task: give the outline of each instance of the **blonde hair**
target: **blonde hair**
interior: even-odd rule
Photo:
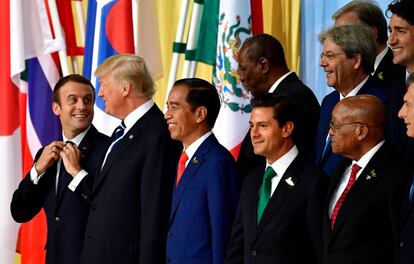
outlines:
[[[156,90],[154,81],[149,71],[143,58],[139,56],[131,54],[118,54],[107,58],[103,63],[99,65],[95,72],[95,76],[99,78],[111,73],[114,81],[118,84],[126,82],[131,84],[131,85],[136,91],[140,97],[152,98]]]

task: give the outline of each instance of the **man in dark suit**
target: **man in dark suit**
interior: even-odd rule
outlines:
[[[403,98],[405,91],[405,86],[406,72],[405,67],[393,63],[393,52],[387,45],[387,23],[383,12],[379,6],[374,2],[370,0],[354,0],[341,7],[332,17],[336,24],[353,23],[361,22],[369,26],[373,32],[376,42],[376,54],[374,70],[371,74],[382,84],[387,96],[385,136],[387,144],[408,158],[412,159],[414,154],[414,144],[407,145],[408,141],[413,141],[407,137],[405,125],[402,120],[396,116],[403,103]]]
[[[294,102],[301,113],[296,125],[297,135],[295,142],[303,155],[308,156],[312,150],[314,137],[316,132],[319,115],[319,104],[313,92],[299,80],[298,76],[293,71],[289,71],[285,58],[283,47],[279,41],[271,35],[264,34],[260,34],[245,40],[238,54],[238,73],[243,86],[251,92],[254,97],[266,93],[273,93],[279,95],[285,95]],[[263,157],[254,154],[249,134],[247,134],[242,144],[240,152],[237,161],[238,170],[242,179],[245,173],[256,166],[265,162]]]
[[[369,28],[360,24],[347,24],[335,26],[320,34],[320,40],[323,46],[323,50],[320,61],[320,65],[326,73],[327,85],[336,89],[325,97],[322,102],[318,128],[315,143],[315,163],[323,169],[326,175],[330,176],[343,158],[339,155],[332,153],[330,142],[330,138],[328,134],[332,110],[338,101],[349,96],[360,94],[371,94],[376,96],[385,101],[386,97],[381,85],[370,73],[373,68],[375,57],[375,41]]]
[[[105,112],[122,120],[121,125],[114,131],[113,140],[107,151],[96,176],[91,194],[89,195],[90,205],[89,217],[85,233],[85,242],[81,257],[81,263],[91,264],[96,263],[135,263],[148,264],[165,263],[165,257],[164,253],[167,223],[171,201],[171,189],[173,178],[174,168],[178,158],[179,152],[174,153],[174,145],[170,137],[168,129],[162,113],[151,98],[155,92],[154,82],[142,58],[134,55],[114,55],[103,62],[96,71],[100,84],[99,96],[105,101]],[[79,193],[85,190],[80,185]]]
[[[78,195],[71,190],[77,186],[77,182],[72,179],[73,175],[84,178],[86,186],[91,186],[94,174],[99,169],[98,164],[100,158],[104,155],[109,143],[109,138],[98,132],[91,123],[93,118],[93,110],[95,91],[88,79],[76,74],[61,78],[54,87],[53,96],[53,111],[60,119],[62,127],[62,139],[53,142],[38,151],[35,158],[35,162],[31,170],[22,181],[13,196],[11,204],[11,213],[16,222],[26,222],[31,220],[43,207],[46,213],[48,229],[46,251],[46,263],[64,263],[73,264],[79,262],[89,208],[84,198]],[[68,140],[72,144],[65,144]]]
[[[172,138],[181,142],[184,146],[178,165],[177,175],[174,188],[172,206],[170,217],[166,251],[168,262],[177,263],[213,263],[218,264],[223,263],[230,235],[238,200],[238,187],[235,162],[229,151],[219,144],[211,130],[219,113],[220,101],[216,88],[205,80],[193,78],[177,80],[168,96],[167,105],[168,109],[165,116]]]
[[[291,264],[318,263],[321,257],[322,211],[323,203],[322,172],[309,162],[298,149],[294,141],[296,128],[295,124],[298,113],[294,105],[287,97],[270,94],[264,94],[253,98],[252,103],[253,108],[250,120],[250,134],[255,154],[264,156],[266,160],[258,167],[247,174],[243,186],[235,221],[233,226],[232,235],[225,263],[287,263]]]
[[[413,169],[406,185],[405,191],[403,193],[403,198],[402,203],[403,207],[402,214],[402,231],[400,244],[400,264],[408,264],[413,262],[414,258],[414,208],[414,171]],[[398,115],[402,118],[407,126],[407,134],[410,138],[414,138],[414,73],[411,73],[407,80],[407,91],[404,97],[404,103]]]
[[[398,256],[401,194],[407,173],[407,168],[399,156],[388,149],[384,144],[384,132],[385,108],[383,104],[377,97],[370,95],[361,95],[346,98],[339,102],[335,107],[332,114],[332,121],[330,125],[330,134],[332,138],[332,149],[335,154],[343,155],[346,159],[342,161],[333,174],[330,182],[324,212],[323,238],[324,252],[323,263],[329,264],[356,263],[354,264],[395,263]]]

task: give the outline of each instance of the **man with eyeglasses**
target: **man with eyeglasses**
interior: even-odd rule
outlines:
[[[333,109],[329,133],[332,139],[332,152],[344,157],[330,179],[327,198],[325,204],[323,226],[323,263],[328,264],[362,263],[366,264],[389,263],[394,263],[398,257],[399,231],[402,190],[408,170],[407,166],[402,162],[400,156],[392,151],[386,146],[384,138],[385,107],[377,97],[370,95],[361,95],[344,98]]]
[[[376,53],[376,44],[370,29],[362,24],[346,24],[335,26],[321,33],[319,37],[323,46],[323,50],[320,61],[320,65],[326,73],[327,85],[336,90],[325,96],[322,102],[318,128],[315,143],[315,163],[320,166],[327,175],[331,175],[336,167],[343,158],[339,155],[333,154],[330,143],[331,139],[328,133],[332,110],[336,103],[349,96],[353,96],[359,94],[372,94],[384,101],[386,97],[380,83],[370,74],[373,69]]]
[[[280,42],[272,36],[267,34],[260,34],[245,40],[238,54],[238,73],[243,86],[254,96],[270,93],[278,95],[284,95],[293,100],[299,109],[301,114],[296,127],[298,134],[296,141],[297,146],[304,155],[310,158],[313,147],[313,142],[316,132],[320,106],[312,90],[303,83],[294,72],[289,70],[286,61],[283,48]],[[243,141],[237,163],[239,174],[243,180],[246,172],[264,163],[264,158],[254,154],[249,132]]]

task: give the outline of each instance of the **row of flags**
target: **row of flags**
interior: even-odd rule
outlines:
[[[91,79],[98,92],[99,85],[92,74],[98,65],[109,56],[120,53],[137,53],[145,58],[155,78],[163,73],[160,54],[155,1],[119,0],[88,0],[84,48],[72,23],[74,18],[80,15],[73,13],[73,3],[78,1],[57,0],[53,1],[37,0],[28,1],[20,0],[0,0],[0,61],[2,72],[0,77],[0,170],[3,176],[0,190],[0,263],[14,263],[16,249],[21,256],[20,263],[29,264],[44,263],[45,255],[44,249],[47,231],[45,215],[43,211],[31,221],[20,226],[12,220],[9,209],[12,195],[22,177],[26,175],[32,166],[34,157],[39,148],[60,137],[61,129],[58,120],[52,113],[52,90],[61,75],[61,63],[67,63],[58,59],[58,53],[63,51],[70,56],[84,55],[83,75]],[[201,27],[199,33],[196,60],[212,65],[214,69],[214,83],[220,93],[223,104],[214,131],[221,143],[229,149],[236,158],[239,146],[248,129],[247,122],[251,109],[249,103],[250,96],[241,85],[237,73],[237,51],[245,38],[263,31],[261,12],[261,0],[205,0],[201,20],[206,27]],[[103,101],[96,99],[94,124],[102,132],[110,134],[120,121],[105,114],[103,110]],[[53,26],[52,21],[55,15],[52,4],[57,6],[59,22],[64,31],[63,38]],[[251,10],[256,10],[256,14],[252,14]],[[137,18],[131,14],[138,14]]]

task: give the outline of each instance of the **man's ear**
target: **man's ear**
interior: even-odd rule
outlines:
[[[265,74],[269,72],[270,68],[270,64],[267,58],[263,57],[259,58],[258,64],[262,73]]]
[[[196,116],[196,122],[199,123],[204,122],[202,121],[206,120],[207,116],[207,110],[205,106],[201,106],[199,107],[195,110]]]
[[[285,138],[290,137],[293,132],[294,127],[294,123],[292,121],[288,121],[282,128],[282,136]]]
[[[362,55],[360,53],[356,53],[358,54],[355,54],[353,59],[354,61],[354,67],[353,67],[355,70],[360,68],[362,64]]]
[[[53,102],[52,105],[52,109],[53,113],[57,116],[60,116],[61,114],[61,107],[57,102]]]
[[[122,88],[122,95],[123,97],[127,97],[131,92],[132,87],[131,83],[127,82],[123,83],[121,90]]]
[[[368,126],[364,125],[358,125],[355,130],[355,132],[357,139],[361,141],[362,140],[366,137],[369,131],[369,130]]]

